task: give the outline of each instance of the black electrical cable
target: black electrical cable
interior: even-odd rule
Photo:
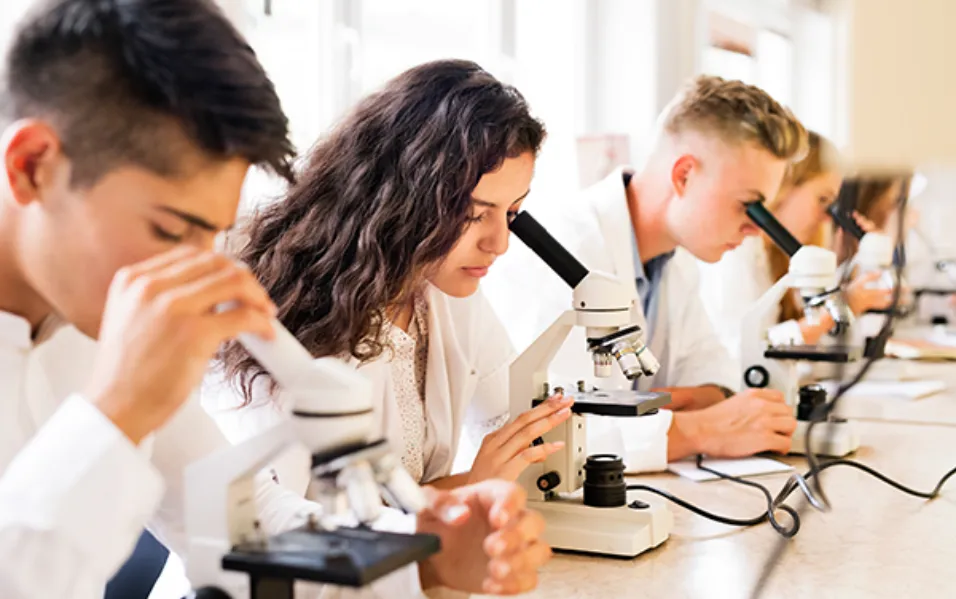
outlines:
[[[785,539],[791,538],[799,532],[801,525],[800,514],[796,509],[784,503],[798,488],[810,503],[820,508],[820,501],[814,497],[808,482],[816,475],[812,469],[802,475],[797,472],[789,478],[775,497],[761,484],[715,470],[702,464],[702,456],[698,455],[696,462],[698,468],[726,480],[760,490],[766,499],[768,506],[767,510],[759,516],[751,518],[737,518],[720,515],[705,509],[662,489],[642,484],[628,484],[626,490],[648,492],[659,496],[699,516],[728,526],[751,527],[768,522]],[[931,491],[920,491],[904,485],[871,467],[853,460],[833,459],[819,464],[816,474],[836,466],[847,466],[861,471],[906,494],[929,500],[937,498],[950,478],[956,475],[956,466],[944,474]],[[782,511],[790,517],[792,523],[788,526],[780,524],[776,517],[776,511]]]
[[[810,467],[809,477],[812,478],[815,498],[828,510],[830,504],[823,488],[820,475],[822,471],[820,462],[817,457],[811,450],[812,445],[811,441],[816,424],[828,418],[844,395],[864,377],[878,358],[881,352],[872,352],[858,373],[848,382],[840,386],[832,400],[817,407],[813,411],[806,435],[806,453]],[[780,541],[765,563],[760,575],[750,596],[755,599],[761,596],[787,546],[786,542]],[[883,325],[876,337],[878,343],[882,344],[887,341],[892,331],[894,318],[898,310],[901,294],[900,285],[896,284],[893,290],[891,307],[886,315]],[[901,251],[905,243],[903,231],[904,227],[907,199],[907,194],[904,188],[899,199],[899,209],[895,244]],[[896,282],[902,280],[902,261],[894,261],[894,270]],[[841,279],[841,288],[845,289],[845,285],[852,275],[852,269],[846,268]],[[803,504],[797,508],[798,515],[805,509],[807,504]],[[840,330],[840,341],[844,339],[846,332]],[[848,235],[844,237],[845,245],[849,245]],[[838,378],[842,378],[842,366]]]

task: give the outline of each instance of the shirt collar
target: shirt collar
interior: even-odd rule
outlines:
[[[634,264],[635,279],[642,285],[649,283],[651,278],[657,278],[662,270],[675,254],[676,249],[656,257],[649,261],[646,268],[640,255],[636,238],[632,235],[632,249]]]

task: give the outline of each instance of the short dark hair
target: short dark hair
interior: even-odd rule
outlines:
[[[73,163],[73,185],[92,185],[107,172],[121,165],[136,165],[165,176],[180,175],[185,139],[204,157],[215,159],[242,157],[291,181],[294,149],[289,137],[288,122],[273,86],[250,46],[211,0],[46,0],[20,24],[6,58],[0,105],[5,119],[38,118],[48,121],[61,137],[65,153]]]

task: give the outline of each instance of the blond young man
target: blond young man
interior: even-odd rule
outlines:
[[[701,453],[716,457],[741,457],[765,451],[787,452],[796,422],[778,392],[752,389],[733,395],[741,375],[716,336],[698,292],[697,268],[693,257],[711,263],[758,231],[745,214],[745,204],[775,197],[789,164],[805,152],[807,132],[792,114],[757,87],[704,75],[689,82],[661,114],[651,153],[643,169],[620,168],[576,198],[531,198],[526,206],[586,267],[615,275],[624,281],[633,281],[632,319],[644,329],[649,348],[662,363],[658,374],[637,381],[639,390],[668,388],[672,395],[670,409],[646,418],[594,418],[589,428],[589,450],[623,453],[629,471],[663,470],[668,462]],[[485,291],[520,352],[570,306],[571,290],[523,245],[517,244],[485,283]],[[551,375],[557,383],[584,380],[603,388],[631,385],[619,372],[609,379],[594,379],[583,330],[574,330],[551,365]]]

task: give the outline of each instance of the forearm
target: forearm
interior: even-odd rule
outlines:
[[[673,411],[696,410],[707,408],[725,399],[727,396],[720,386],[711,384],[692,387],[676,387],[652,389],[652,391],[671,393],[671,403],[662,407]]]
[[[427,483],[427,485],[441,490],[448,490],[453,489],[467,485],[469,482],[470,471],[438,478]]]

